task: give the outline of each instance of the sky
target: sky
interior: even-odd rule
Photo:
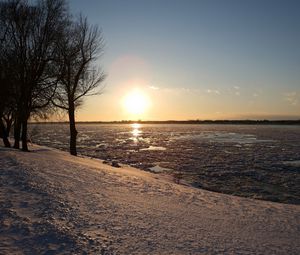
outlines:
[[[69,0],[69,7],[74,14],[81,13],[86,16],[91,24],[96,24],[101,28],[105,42],[104,53],[97,62],[107,75],[101,95],[86,98],[84,104],[77,112],[77,120],[84,121],[140,120],[178,120],[201,119],[300,119],[300,1],[294,0],[151,0]]]

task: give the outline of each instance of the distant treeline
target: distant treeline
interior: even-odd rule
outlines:
[[[142,120],[136,121],[129,120],[115,121],[89,121],[79,122],[77,123],[86,124],[132,124],[136,123],[145,124],[223,124],[244,125],[300,125],[300,119],[298,120],[177,120],[155,121],[140,121]],[[67,122],[34,122],[34,124],[65,124],[69,122]]]

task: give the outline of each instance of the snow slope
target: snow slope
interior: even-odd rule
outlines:
[[[221,194],[175,184],[156,175],[125,166],[114,168],[94,159],[75,157],[54,149],[34,145],[32,152],[26,153],[17,150],[0,148],[0,254],[300,254],[300,206],[261,201]]]

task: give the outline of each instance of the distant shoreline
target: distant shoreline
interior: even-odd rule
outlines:
[[[248,125],[300,125],[300,119],[298,120],[177,120],[155,121],[140,121],[142,120],[134,121],[130,120],[116,121],[79,121],[76,123],[81,124],[131,124],[135,123],[144,124],[219,124]],[[51,121],[47,122],[43,121],[44,122],[30,122],[30,124],[65,124],[69,122],[67,121],[63,121],[59,122]]]

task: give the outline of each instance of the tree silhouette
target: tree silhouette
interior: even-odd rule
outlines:
[[[95,68],[95,61],[103,51],[103,41],[102,34],[98,27],[89,25],[86,18],[80,17],[74,21],[66,7],[65,0],[38,0],[34,1],[24,0],[8,0],[0,3],[0,129],[0,134],[5,140],[5,145],[9,147],[8,134],[14,117],[14,147],[19,149],[20,139],[22,143],[22,150],[27,151],[27,127],[29,117],[45,115],[53,105],[68,112],[70,127],[70,151],[72,155],[76,155],[76,141],[77,133],[75,119],[75,111],[83,103],[83,97],[100,93],[99,86],[103,81],[105,76],[101,70]]]
[[[54,73],[51,72],[57,48],[57,41],[61,36],[66,18],[65,0],[38,0],[34,6],[29,1],[23,0],[10,0],[1,5],[1,23],[4,37],[5,47],[1,52],[1,58],[9,60],[6,69],[11,83],[15,102],[15,113],[14,134],[15,142],[14,147],[19,148],[20,135],[21,131],[22,146],[22,150],[27,151],[27,126],[28,120],[32,114],[48,106],[56,90],[56,81]]]
[[[103,39],[101,31],[99,30],[97,26],[90,26],[87,21],[87,19],[80,16],[77,21],[69,23],[69,26],[65,27],[65,31],[59,42],[58,64],[60,71],[57,92],[53,100],[53,104],[63,110],[67,111],[69,119],[70,135],[70,153],[73,155],[77,155],[76,142],[77,134],[75,116],[75,111],[82,103],[85,96],[95,95],[101,93],[101,85],[105,78],[105,76],[101,70],[95,68],[95,62],[102,52],[103,48]]]

